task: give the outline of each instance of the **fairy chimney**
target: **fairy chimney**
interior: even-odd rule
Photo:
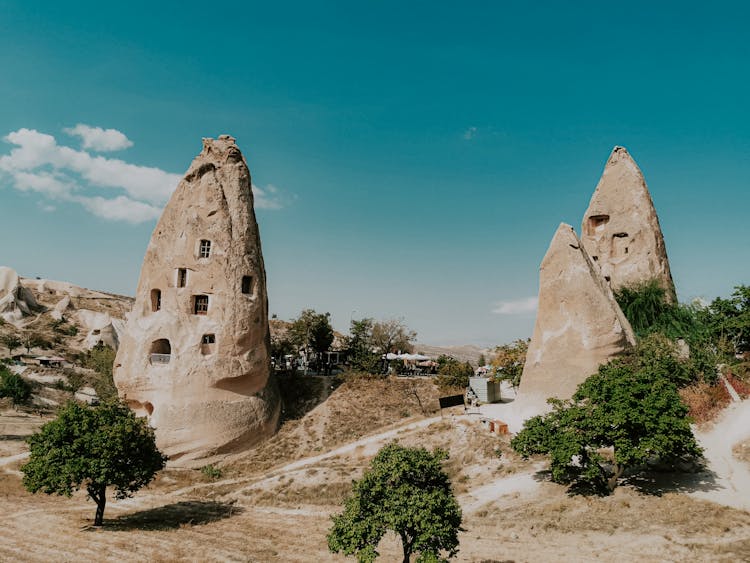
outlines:
[[[233,138],[223,135],[216,139],[203,139],[203,149],[192,164],[166,206],[150,240],[143,263],[135,302],[115,360],[114,378],[119,394],[138,415],[147,416],[155,431],[158,445],[178,466],[251,446],[276,432],[280,408],[278,393],[270,372],[270,342],[265,272],[248,167]]]
[[[670,301],[676,301],[676,296],[664,241],[657,214],[642,172],[624,147],[616,146],[610,155],[583,219],[581,240],[591,258],[598,264],[602,274],[613,290],[628,286],[634,286],[655,278],[663,286]]]
[[[540,267],[539,302],[534,332],[530,343],[514,409],[523,419],[547,411],[546,399],[551,398],[570,399],[578,385],[597,371],[598,367],[634,344],[635,340],[631,327],[615,301],[611,290],[588,255],[571,226],[563,223],[558,227]]]

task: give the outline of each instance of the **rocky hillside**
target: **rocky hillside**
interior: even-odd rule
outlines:
[[[68,283],[52,280],[23,278],[10,268],[0,266],[0,358],[22,353],[56,355],[67,357],[92,348],[100,342],[116,349],[123,329],[126,315],[131,309],[134,300],[130,297],[91,290]],[[19,342],[10,350],[11,336],[16,336]]]

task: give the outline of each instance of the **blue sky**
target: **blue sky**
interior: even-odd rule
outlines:
[[[425,342],[495,344],[530,335],[535,313],[526,305],[537,292],[538,265],[558,224],[564,220],[577,228],[612,146],[625,145],[645,173],[660,218],[680,300],[728,294],[736,283],[749,283],[747,200],[750,186],[750,44],[747,40],[747,3],[445,2],[190,3],[0,2],[0,239],[5,240],[0,261],[26,275],[66,280],[89,287],[133,295],[146,244],[173,181],[200,150],[200,137],[231,133],[247,157],[255,185],[272,314],[291,319],[305,306],[332,313],[335,327],[345,331],[351,316],[403,317]],[[25,157],[33,159],[33,177],[7,171]]]

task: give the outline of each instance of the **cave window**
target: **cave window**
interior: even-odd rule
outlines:
[[[201,342],[201,351],[202,355],[209,355],[214,352],[215,342],[215,334],[203,334]]]
[[[187,269],[185,268],[179,268],[177,271],[177,287],[186,287],[187,279]]]
[[[199,258],[207,258],[210,256],[211,246],[211,240],[201,239],[199,247]]]
[[[243,294],[251,294],[252,292],[253,279],[252,276],[242,276],[241,290]]]
[[[151,303],[152,311],[155,312],[161,309],[161,291],[158,289],[151,289]]]
[[[150,350],[150,364],[168,364],[171,357],[171,345],[169,339],[158,339],[152,342]]]
[[[197,315],[206,315],[208,310],[208,305],[209,299],[207,295],[196,295],[193,299],[193,313]]]
[[[592,235],[596,234],[602,231],[605,225],[609,222],[610,216],[608,215],[594,215],[589,218],[587,224],[587,234]]]

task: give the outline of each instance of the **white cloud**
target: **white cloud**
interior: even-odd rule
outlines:
[[[474,139],[477,133],[478,129],[476,126],[471,126],[466,129],[463,134],[463,139],[466,140],[470,140]]]
[[[145,203],[133,200],[125,196],[121,196],[111,199],[96,196],[94,197],[75,197],[74,200],[80,203],[92,213],[105,219],[118,220],[134,223],[139,223],[158,218],[161,213],[161,208]]]
[[[82,145],[84,149],[102,152],[122,150],[133,146],[133,142],[129,140],[125,134],[115,129],[105,129],[98,127],[93,127],[83,124],[78,124],[74,127],[64,129],[64,132],[72,136],[79,136],[82,140]]]
[[[42,199],[42,203],[65,201],[77,203],[93,214],[105,219],[138,223],[158,218],[162,209],[181,179],[181,175],[169,173],[159,168],[135,165],[127,162],[60,145],[54,136],[31,129],[23,128],[5,135],[4,140],[14,146],[9,153],[0,156],[0,181],[5,177],[10,179],[12,187],[20,191],[37,193]],[[121,132],[80,125],[65,131],[84,138],[84,145],[97,150],[113,150],[115,146],[123,147],[133,145]],[[281,209],[290,198],[273,185],[269,184],[263,188],[253,186],[256,209]]]
[[[501,301],[496,304],[492,311],[493,313],[503,315],[521,315],[531,313],[537,310],[538,302],[538,298],[535,296],[508,301]]]
[[[258,209],[277,210],[282,208],[286,205],[286,200],[284,196],[276,186],[269,184],[264,188],[261,188],[254,184],[252,184],[252,188],[254,199],[254,207]]]

